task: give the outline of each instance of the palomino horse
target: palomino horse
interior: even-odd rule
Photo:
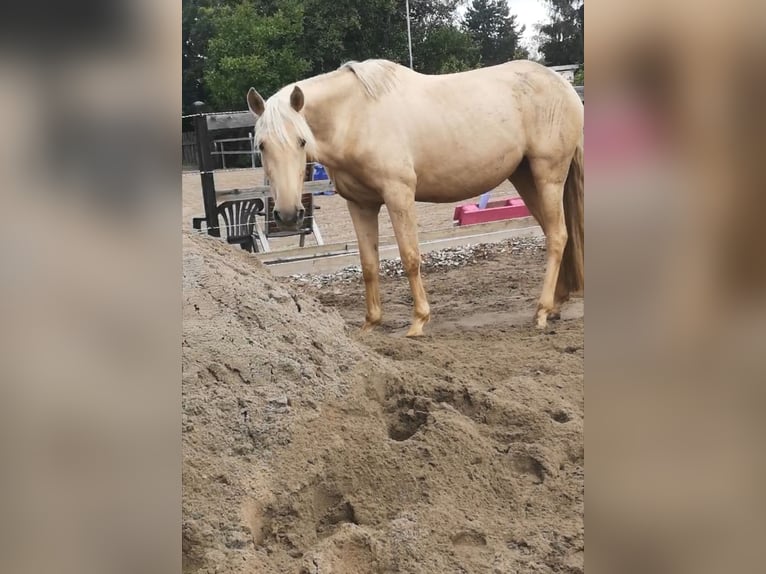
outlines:
[[[420,336],[431,313],[421,278],[415,201],[453,202],[475,197],[510,179],[545,233],[547,246],[546,270],[536,315],[537,326],[543,329],[573,292],[584,289],[583,152],[583,105],[573,87],[555,72],[530,61],[518,61],[462,73],[435,76],[423,75],[386,60],[347,63],[337,70],[287,86],[266,101],[252,87],[247,94],[248,107],[256,117],[256,139],[275,198],[274,218],[285,227],[300,225],[303,215],[301,204],[304,167],[308,156],[326,165],[339,194],[347,200],[357,237],[366,292],[366,330],[380,323],[382,315],[379,291],[378,215],[382,204],[387,206],[413,296],[414,314],[407,336]]]

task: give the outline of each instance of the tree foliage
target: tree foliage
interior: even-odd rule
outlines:
[[[244,95],[256,78],[259,90],[265,95],[271,95],[286,83],[302,79],[309,68],[309,62],[300,55],[299,44],[302,37],[304,12],[302,3],[291,0],[282,0],[273,5],[274,11],[270,14],[257,13],[247,1],[233,6],[225,6],[213,15],[215,35],[209,40],[207,58],[204,71],[204,78],[212,105],[219,110],[241,109]]]
[[[407,15],[404,0],[183,0],[183,106],[186,113],[191,112],[193,101],[203,100],[214,110],[243,109],[246,90],[253,85],[265,96],[269,96],[282,86],[299,79],[336,69],[345,61],[384,57],[408,66]],[[422,73],[450,73],[527,57],[521,38],[523,30],[509,10],[507,0],[471,0],[463,19],[458,16],[458,10],[467,0],[410,0],[414,68]],[[550,24],[573,17],[567,0],[546,0],[554,6],[562,6]],[[540,30],[546,41],[553,37]]]
[[[584,67],[581,66],[576,72],[574,78],[574,85],[579,86],[583,86],[584,84]]]
[[[470,36],[453,24],[439,26],[430,31],[417,45],[417,68],[419,72],[436,74],[445,73],[453,73],[476,68],[480,63],[480,53],[478,48],[473,42]]]
[[[522,59],[527,57],[527,50],[521,46],[520,37],[524,30],[523,25],[520,29],[516,22],[516,17],[510,14],[507,0],[473,0],[467,11],[464,23],[465,28],[472,38],[479,49],[481,64],[485,66],[498,64],[514,59]]]
[[[184,110],[189,110],[192,103],[197,100],[204,100],[206,96],[203,79],[205,63],[205,56],[209,40],[214,34],[213,24],[210,17],[211,13],[211,0],[183,0],[182,9],[182,86],[183,106]]]
[[[310,63],[310,73],[314,75],[335,69],[345,62],[351,60],[362,60],[375,57],[401,61],[406,53],[406,27],[401,25],[403,13],[399,11],[399,2],[395,0],[305,0],[303,35],[301,46],[302,54]]]
[[[546,0],[549,6],[550,21],[539,26],[541,40],[539,49],[547,65],[583,64],[584,44],[583,38],[584,22],[584,0]]]

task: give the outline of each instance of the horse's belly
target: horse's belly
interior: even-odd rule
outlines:
[[[429,170],[429,174],[419,173],[415,200],[424,202],[446,203],[464,200],[474,197],[491,190],[506,181],[518,166],[522,158],[520,154],[513,153],[490,164],[457,162],[450,164],[445,163],[436,170]]]
[[[419,202],[440,203],[450,203],[469,199],[477,196],[496,187],[501,181],[496,184],[481,188],[468,188],[466,187],[449,189],[444,187],[436,189],[422,189],[418,188],[416,192],[415,200]]]

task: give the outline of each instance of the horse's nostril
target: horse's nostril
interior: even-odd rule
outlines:
[[[279,211],[275,210],[273,212],[274,216],[274,220],[277,222],[281,222],[282,220]]]
[[[305,214],[305,209],[301,209],[299,210],[298,211],[298,219],[301,220],[304,218]]]

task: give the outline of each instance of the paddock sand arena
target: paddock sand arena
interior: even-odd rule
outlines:
[[[185,573],[430,574],[582,573],[584,567],[583,308],[581,299],[566,307],[563,320],[541,333],[530,326],[543,270],[544,253],[535,241],[479,248],[472,262],[447,270],[425,268],[425,278],[434,317],[423,340],[402,338],[410,313],[408,283],[403,277],[383,278],[384,325],[379,331],[362,336],[363,298],[360,280],[342,278],[312,285],[293,278],[275,279],[254,257],[217,239],[184,233],[183,444],[183,569]]]

